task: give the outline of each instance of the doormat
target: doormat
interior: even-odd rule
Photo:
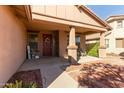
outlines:
[[[21,81],[25,84],[32,83],[30,82],[35,82],[36,83],[38,88],[42,88],[43,87],[42,80],[41,76],[40,69],[37,69],[35,70],[21,71],[16,73],[9,79],[7,83],[15,83],[16,80]]]

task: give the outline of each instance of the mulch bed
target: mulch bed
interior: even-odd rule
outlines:
[[[78,72],[70,73],[71,76],[72,74],[74,78],[76,77],[79,84],[79,87],[83,87],[96,88],[120,88],[124,87],[124,66],[114,65],[112,65],[107,63],[95,62],[97,63],[84,64],[79,66],[79,68],[80,68]],[[77,65],[76,68],[78,68]],[[74,70],[74,65],[73,68]],[[75,73],[75,77],[74,75]]]
[[[9,79],[7,83],[15,83],[15,80],[21,81],[20,80],[25,84],[32,82],[35,82],[36,83],[38,88],[42,88],[43,87],[42,83],[41,72],[40,74],[40,69],[35,69],[37,70],[22,71],[16,73]]]

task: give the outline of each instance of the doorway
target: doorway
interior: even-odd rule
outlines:
[[[43,56],[52,56],[52,34],[43,34]]]

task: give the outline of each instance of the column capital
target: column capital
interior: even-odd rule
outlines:
[[[70,29],[74,28],[75,30],[75,26],[69,26]]]
[[[105,32],[100,32],[100,36],[105,34]]]

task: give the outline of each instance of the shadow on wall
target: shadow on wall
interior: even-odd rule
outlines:
[[[113,65],[113,66],[109,64],[99,63],[94,63],[90,64],[84,64],[81,70],[82,73],[81,74],[78,78],[79,87],[83,87],[85,86],[91,88],[120,88],[124,87],[124,68],[123,66]]]

